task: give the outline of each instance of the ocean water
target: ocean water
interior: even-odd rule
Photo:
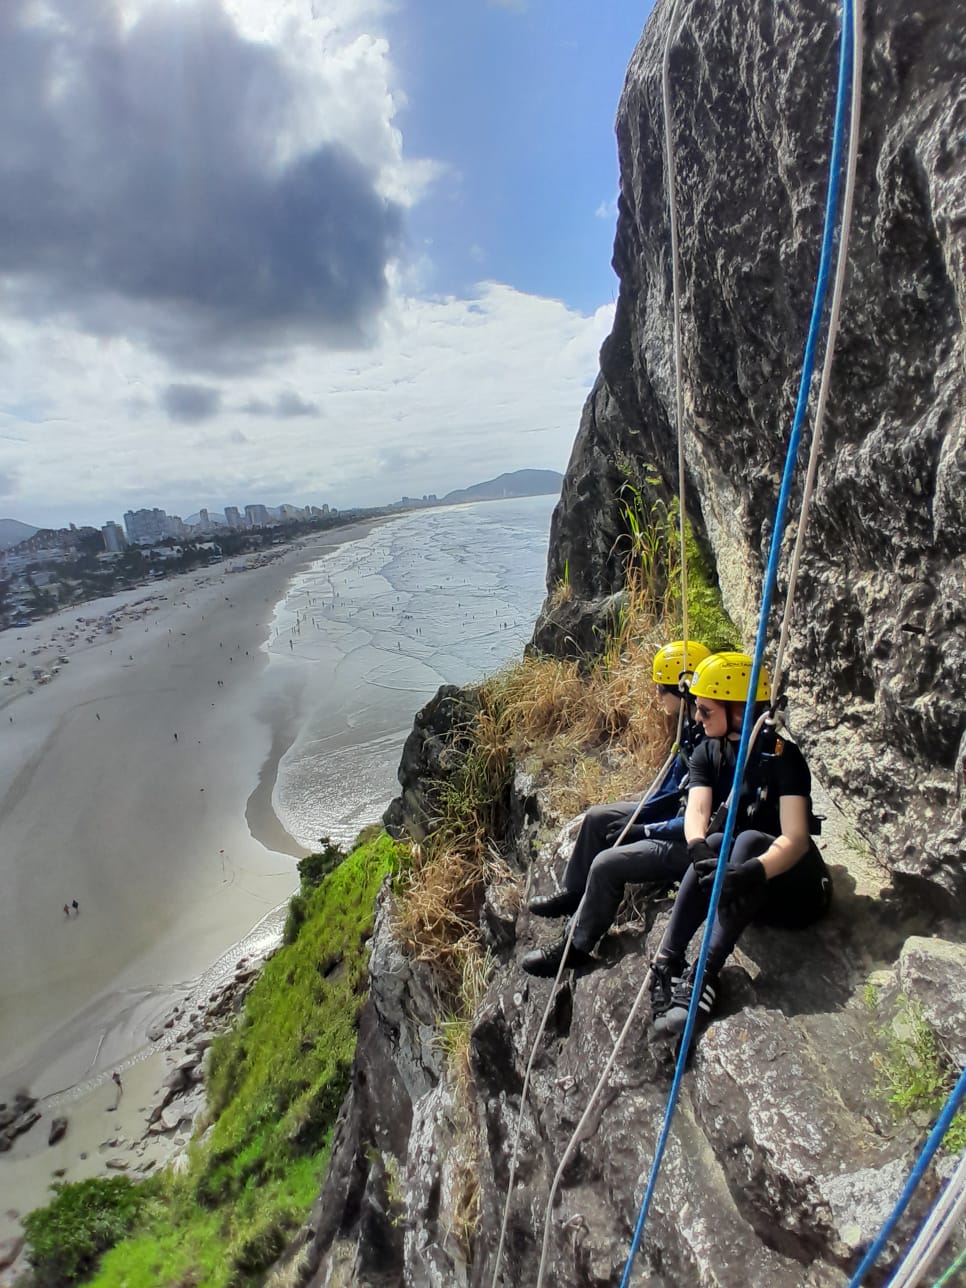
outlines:
[[[285,829],[301,844],[311,848],[323,834],[345,843],[378,817],[398,790],[396,770],[415,712],[445,683],[474,683],[520,653],[530,635],[543,597],[548,536],[555,496],[544,496],[420,511],[389,522],[327,554],[291,583],[285,600],[277,606],[268,649],[277,678],[282,668],[296,682],[292,716],[297,736],[280,763],[272,803]]]

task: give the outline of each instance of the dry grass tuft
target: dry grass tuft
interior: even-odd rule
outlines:
[[[652,679],[653,655],[665,640],[653,613],[652,588],[638,594],[632,577],[618,632],[601,657],[580,662],[531,655],[492,678],[486,687],[502,737],[516,756],[549,772],[551,801],[562,814],[575,814],[595,800],[625,796],[644,787],[664,758],[671,730],[667,719],[656,699]]]
[[[455,1010],[439,1022],[436,1041],[446,1058],[448,1073],[452,1083],[457,1104],[467,1106],[471,1104],[473,1082],[471,1060],[471,1020],[481,1006],[495,967],[495,960],[489,951],[481,951],[466,955],[463,961],[461,984]]]
[[[432,838],[422,846],[413,848],[413,862],[397,895],[394,923],[396,934],[410,954],[418,960],[430,962],[453,977],[453,986],[462,978],[465,961],[480,949],[478,919],[482,895],[489,880],[499,875],[488,856],[461,846],[455,840],[448,844],[434,843]]]
[[[451,774],[433,785],[438,812],[432,832],[421,845],[412,847],[412,861],[398,884],[393,921],[397,936],[412,956],[435,966],[440,993],[450,1000],[465,991],[465,976],[482,953],[480,910],[487,885],[514,883],[514,876],[496,848],[504,840],[508,823],[508,795],[513,772],[513,752],[500,729],[487,692],[480,691],[480,709],[471,727],[456,733],[461,749]]]

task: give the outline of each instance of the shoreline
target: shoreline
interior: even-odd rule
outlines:
[[[294,741],[301,693],[309,674],[276,665],[270,652],[273,619],[293,580],[332,550],[366,536],[381,519],[330,530],[289,547],[278,559],[232,574],[222,565],[100,601],[100,619],[126,613],[122,628],[76,639],[67,664],[48,684],[0,703],[13,719],[0,726],[9,743],[0,759],[0,828],[13,835],[12,854],[28,842],[48,852],[20,814],[29,809],[51,829],[47,813],[66,782],[65,818],[54,853],[70,855],[76,872],[66,885],[56,862],[48,865],[63,891],[78,890],[80,913],[64,920],[56,896],[40,930],[24,932],[8,906],[7,924],[21,936],[17,945],[5,934],[10,970],[0,969],[5,1054],[0,1101],[20,1086],[36,1095],[43,1118],[0,1156],[0,1241],[17,1235],[19,1214],[45,1203],[53,1171],[63,1170],[66,1181],[105,1173],[105,1159],[83,1147],[102,1128],[112,1069],[124,1072],[125,1100],[110,1124],[134,1131],[151,1083],[163,1076],[159,1051],[146,1036],[174,1006],[204,995],[252,949],[280,936],[289,899],[298,886],[295,860],[307,853],[284,829],[271,803],[280,761]],[[178,909],[145,916],[150,899],[102,877],[101,823],[90,786],[105,791],[103,813],[123,834],[112,863],[127,875],[138,856],[140,885],[147,875]],[[73,608],[19,633],[22,654],[32,647],[61,650]],[[113,776],[161,781],[174,813],[158,828],[163,812],[150,792],[131,805]],[[30,865],[15,875],[12,903],[35,913],[39,877]],[[47,1146],[49,1118],[62,1107],[71,1124],[64,1142]],[[46,945],[32,972],[17,951],[36,941]],[[44,1001],[64,991],[61,1023]],[[154,852],[165,866],[178,859],[165,882],[158,883]],[[17,1007],[36,1013],[17,1038]],[[98,775],[93,743],[109,734]],[[134,956],[121,959],[115,941],[127,935]],[[78,849],[86,845],[87,885],[79,875]],[[129,912],[149,929],[145,939],[125,921]],[[83,813],[89,834],[76,835],[77,812]],[[82,987],[92,966],[103,983]],[[166,680],[189,685],[188,699]]]
[[[252,837],[269,850],[287,854],[297,859],[303,858],[311,852],[300,845],[285,828],[274,809],[272,799],[281,760],[294,743],[296,735],[289,722],[285,728],[274,731],[271,747],[259,773],[258,783],[249,796],[245,807],[245,819]]]

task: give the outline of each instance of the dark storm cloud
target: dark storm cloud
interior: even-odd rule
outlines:
[[[161,405],[171,419],[184,423],[194,423],[213,417],[220,410],[221,398],[219,390],[208,386],[181,384],[171,384],[162,391],[159,401]]]
[[[154,7],[125,32],[111,0],[53,0],[57,21],[41,21],[29,0],[5,0],[0,6],[0,186],[0,271],[7,280],[6,301],[27,315],[66,316],[98,335],[125,332],[142,339],[176,362],[200,368],[241,365],[274,346],[306,339],[342,346],[361,342],[386,297],[385,267],[400,241],[400,209],[377,194],[374,173],[345,149],[332,144],[279,161],[278,141],[297,106],[284,64],[268,45],[245,41],[215,0]]]
[[[306,416],[316,416],[320,414],[320,409],[317,404],[301,399],[298,395],[291,392],[286,391],[280,393],[276,401],[276,415],[283,418],[292,418]]]
[[[321,416],[321,410],[317,403],[304,400],[298,395],[290,391],[279,392],[273,404],[262,399],[251,399],[241,408],[244,413],[255,416],[273,416],[277,418],[293,418],[305,416]]]

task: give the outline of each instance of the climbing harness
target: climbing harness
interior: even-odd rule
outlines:
[[[789,498],[814,370],[815,351],[819,337],[834,240],[846,98],[850,79],[855,93],[861,84],[861,0],[843,0],[837,94],[823,239],[798,396],[779,494],[765,579],[748,693],[755,694],[762,665]],[[665,1115],[620,1287],[627,1288],[666,1146],[695,1027],[700,996],[721,889],[735,831],[738,798],[736,793],[729,809],[693,981],[692,996]],[[754,707],[750,701],[745,709],[735,767],[735,781],[740,783],[748,755]],[[857,148],[859,113],[853,109],[849,137],[850,154]],[[839,249],[840,262],[847,252],[847,233],[843,226]],[[831,336],[826,348],[826,363],[831,366],[833,351]],[[817,445],[813,436],[812,454],[817,456]],[[854,167],[849,163],[848,175],[854,176]]]
[[[849,1283],[847,1288],[859,1288],[866,1273],[875,1263],[886,1244],[893,1230],[912,1198],[925,1171],[940,1145],[956,1113],[966,1094],[966,1068],[964,1068],[924,1146],[895,1205]]]

